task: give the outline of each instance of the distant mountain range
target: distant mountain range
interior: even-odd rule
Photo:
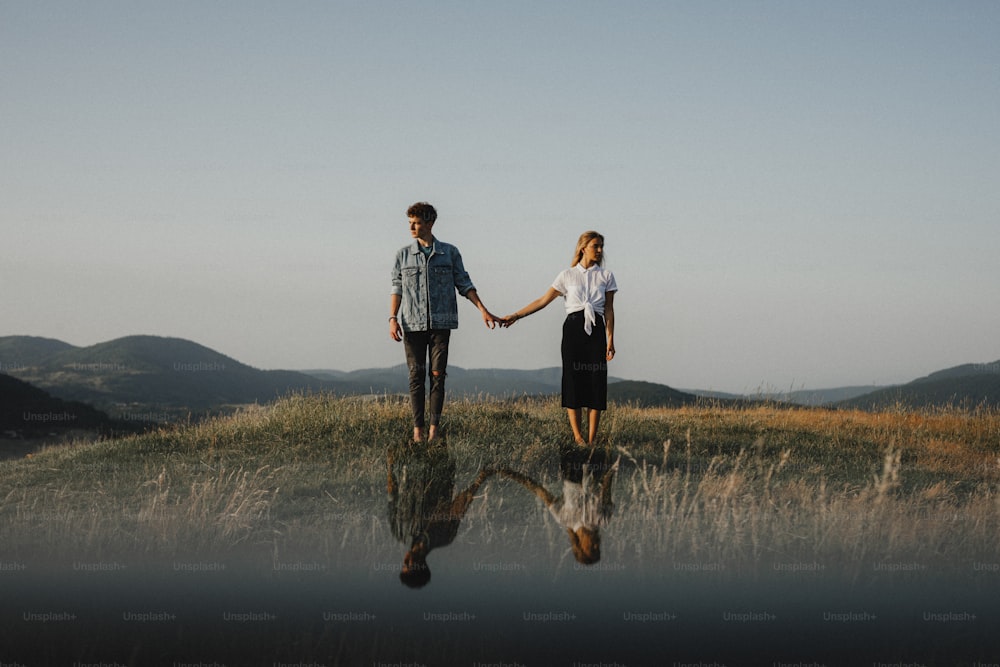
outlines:
[[[935,372],[906,384],[882,389],[835,403],[833,407],[853,408],[865,410],[878,410],[899,407],[906,409],[918,409],[938,407],[958,407],[970,409],[979,408],[1000,409],[1000,360],[990,363],[966,364]]]
[[[820,389],[806,389],[783,392],[775,391],[761,391],[750,394],[739,394],[701,390],[682,390],[701,397],[725,400],[748,401],[769,401],[816,407],[827,406],[843,401],[887,388],[879,385],[862,385]]]
[[[233,405],[270,401],[291,391],[325,390],[335,388],[317,377],[293,371],[266,371],[253,368],[208,348],[184,339],[149,336],[130,336],[87,347],[78,347],[49,339],[16,336],[0,338],[0,370],[47,391],[63,399],[88,403],[115,416],[125,413],[161,412],[165,415],[182,416],[189,412],[199,414]]]
[[[135,415],[159,415],[163,421],[196,417],[250,403],[266,403],[293,391],[328,391],[343,395],[374,394],[405,394],[409,388],[405,365],[345,372],[319,369],[302,371],[260,370],[186,339],[151,336],[130,336],[87,347],[77,347],[58,340],[26,336],[0,337],[0,371],[42,389],[60,400],[87,403],[116,418],[135,419]],[[675,389],[663,384],[609,378],[609,399],[644,406],[674,406],[694,403],[707,397],[717,401],[773,400],[809,405],[870,409],[899,405],[918,408],[944,404],[1000,406],[1000,362],[983,364],[972,364],[946,369],[904,385],[892,387],[851,387],[749,396]],[[560,369],[556,367],[535,370],[471,369],[449,366],[447,387],[451,396],[479,396],[508,397],[558,394],[561,390]]]

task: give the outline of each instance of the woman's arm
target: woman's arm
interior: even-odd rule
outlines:
[[[614,296],[616,292],[611,291],[605,293],[605,312],[604,316],[607,335],[607,350],[606,359],[610,361],[614,358],[615,354],[614,339],[614,325],[615,321],[614,310]]]
[[[543,487],[530,478],[523,474],[508,468],[501,468],[496,471],[501,475],[513,480],[521,484],[544,502],[546,506],[550,506],[556,501],[555,497]]]
[[[525,307],[512,314],[505,317],[506,324],[504,326],[509,326],[518,320],[542,309],[562,294],[551,286],[543,295],[529,304]]]

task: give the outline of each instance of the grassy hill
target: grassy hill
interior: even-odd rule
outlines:
[[[994,557],[998,512],[995,496],[1000,419],[996,414],[869,413],[754,405],[725,408],[703,405],[647,409],[613,403],[604,420],[598,447],[621,458],[621,481],[615,492],[617,531],[645,539],[658,534],[671,558],[719,561],[735,559],[755,568],[767,553],[786,560],[847,559],[863,573],[868,558],[964,562],[978,554]],[[173,559],[180,553],[223,549],[269,559],[276,553],[335,550],[343,541],[328,537],[371,533],[370,513],[385,501],[386,455],[406,443],[410,429],[406,402],[312,395],[290,397],[232,415],[116,440],[51,450],[28,460],[0,463],[0,488],[16,490],[0,500],[0,556],[26,558],[30,553],[73,552],[76,558],[134,550]],[[558,451],[570,441],[563,408],[553,399],[455,402],[447,407],[448,447],[464,475],[483,467],[517,469],[551,480],[559,475]],[[496,488],[495,511],[521,517],[534,502],[511,506]],[[25,507],[55,518],[42,532],[23,518]],[[954,517],[955,513],[983,519],[930,523],[929,516]],[[620,555],[634,553],[627,539],[618,545]],[[93,485],[95,471],[107,471],[99,488]]]
[[[883,389],[837,403],[838,407],[872,410],[882,410],[897,407],[905,409],[923,409],[935,407],[985,408],[992,409],[1000,408],[1000,361],[986,364],[965,364],[936,372],[903,385]]]

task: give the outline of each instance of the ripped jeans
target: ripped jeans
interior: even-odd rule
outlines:
[[[415,427],[421,428],[425,427],[425,403],[426,395],[425,380],[427,375],[428,363],[431,372],[429,424],[435,426],[439,425],[444,403],[446,369],[451,329],[439,329],[435,330],[408,332],[404,333],[404,345],[409,373],[409,388],[411,405]]]

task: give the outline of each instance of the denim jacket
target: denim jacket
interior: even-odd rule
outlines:
[[[404,332],[421,331],[432,329],[456,329],[458,325],[458,312],[456,290],[464,297],[475,287],[464,267],[459,250],[454,246],[434,239],[432,253],[426,258],[415,241],[397,252],[392,272],[392,295],[401,295],[401,304],[398,316],[399,324]]]

